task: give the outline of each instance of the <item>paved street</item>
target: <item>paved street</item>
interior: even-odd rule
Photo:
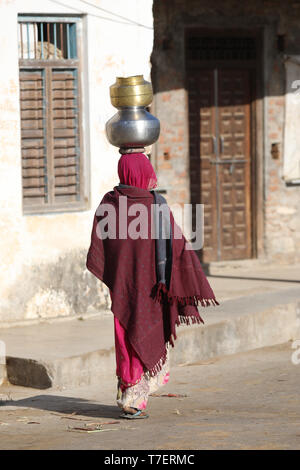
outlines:
[[[67,390],[40,390],[9,386],[1,386],[0,393],[2,404],[0,408],[0,449],[7,449],[173,449],[300,449],[300,365],[294,365],[291,360],[293,349],[290,343],[210,360],[194,364],[183,364],[172,369],[170,383],[158,392],[188,395],[180,398],[168,397],[151,397],[148,409],[150,416],[149,420],[131,421],[118,420],[119,411],[115,404],[115,381],[112,376],[101,385]],[[120,422],[112,424],[103,424],[103,432],[89,433],[72,431],[71,428],[93,423],[109,423],[116,420]]]

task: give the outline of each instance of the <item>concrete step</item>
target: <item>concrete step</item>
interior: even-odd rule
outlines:
[[[41,323],[25,326],[0,329],[0,339],[6,343],[6,372],[8,381],[13,384],[42,389],[52,387],[76,386],[100,383],[104,376],[113,373],[115,368],[115,359],[113,331],[113,317],[110,311],[105,314],[101,314],[83,319],[73,319],[61,321],[45,321]]]
[[[6,372],[8,381],[13,384],[42,389],[53,387],[61,388],[97,384],[101,385],[106,378],[111,379],[115,374],[115,359],[113,325],[113,315],[109,312],[82,320],[75,319],[61,322],[55,321],[20,327],[0,329],[0,338],[6,345]],[[174,349],[171,348],[171,363],[178,364],[201,361],[215,357],[283,343],[300,338],[300,289],[290,288],[232,299],[224,302],[219,306],[200,309],[205,322],[204,326],[183,326],[178,328],[178,337]]]

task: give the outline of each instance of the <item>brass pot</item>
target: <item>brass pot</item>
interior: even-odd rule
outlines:
[[[151,83],[144,80],[143,75],[135,75],[137,76],[125,77],[116,77],[116,83],[110,86],[110,96],[112,105],[117,108],[120,109],[124,107],[139,106],[146,107],[152,102],[153,98],[153,94],[152,87]]]

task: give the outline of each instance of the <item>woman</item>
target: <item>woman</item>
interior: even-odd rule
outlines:
[[[168,346],[173,345],[176,338],[176,325],[203,322],[196,307],[199,303],[203,306],[218,304],[201,267],[199,260],[193,250],[187,249],[187,242],[181,232],[178,239],[178,228],[164,198],[153,190],[157,185],[157,178],[149,159],[143,154],[124,154],[119,160],[118,169],[120,184],[104,196],[95,214],[90,247],[87,258],[87,268],[110,289],[115,328],[116,372],[118,379],[118,389],[117,404],[123,411],[121,417],[129,419],[140,419],[149,417],[145,411],[149,395],[169,381],[169,361]]]

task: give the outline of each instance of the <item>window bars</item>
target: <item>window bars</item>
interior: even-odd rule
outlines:
[[[223,60],[238,60],[242,61],[249,60],[255,60],[257,54],[256,47],[256,41],[254,37],[237,37],[199,36],[190,34],[187,39],[187,58],[191,60],[204,60],[208,61]]]
[[[19,59],[36,60],[55,60],[76,59],[77,57],[76,38],[76,22],[48,21],[31,21],[23,19],[24,20],[19,21],[18,30],[19,42]]]

